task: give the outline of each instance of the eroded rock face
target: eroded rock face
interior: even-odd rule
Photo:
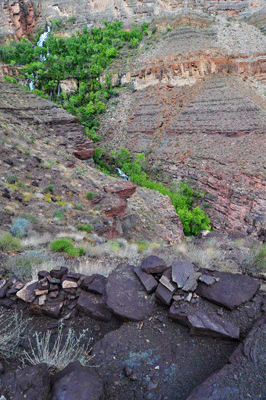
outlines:
[[[30,33],[35,32],[40,23],[43,27],[48,19],[62,19],[66,21],[71,17],[75,17],[75,23],[82,25],[104,19],[113,20],[120,18],[131,24],[137,21],[150,20],[153,15],[161,17],[161,24],[167,26],[172,16],[176,20],[175,24],[179,24],[180,17],[179,12],[185,9],[185,14],[182,18],[182,22],[187,23],[194,23],[199,26],[205,26],[209,23],[207,15],[199,12],[211,12],[214,14],[224,14],[230,17],[237,17],[244,12],[248,15],[254,11],[259,10],[265,5],[262,0],[244,2],[235,0],[230,1],[188,0],[190,1],[183,0],[175,2],[155,0],[144,3],[132,2],[128,0],[121,3],[114,0],[93,1],[77,0],[73,1],[67,0],[63,2],[55,3],[49,0],[40,1],[38,0],[24,0],[12,2],[11,0],[2,0],[0,3],[2,10],[0,14],[0,35],[2,38],[15,37],[19,39]],[[262,25],[263,19],[255,17],[250,22]],[[198,14],[196,18],[191,13],[192,10],[196,10]]]
[[[266,127],[266,105],[264,100],[250,88],[248,83],[241,79],[236,72],[234,76],[212,73],[195,81],[193,85],[177,86],[172,85],[167,70],[161,65],[158,69],[158,78],[161,84],[147,90],[141,90],[130,95],[129,99],[123,98],[124,102],[129,101],[127,109],[135,111],[125,112],[123,123],[113,126],[113,131],[117,133],[122,140],[123,147],[128,148],[133,152],[139,153],[152,148],[150,165],[168,174],[169,180],[178,182],[180,177],[185,181],[193,182],[208,193],[204,204],[215,229],[237,230],[257,234],[260,229],[265,229],[265,221],[261,223],[259,230],[257,220],[265,214],[266,207],[265,164],[265,154],[266,150],[264,134]],[[195,64],[195,72],[191,73],[192,61],[190,67],[182,67],[184,76],[191,79],[200,73],[200,68]],[[104,137],[109,145],[115,145],[116,134]],[[221,63],[221,71],[230,71],[230,65]],[[120,135],[123,128],[127,130],[126,135]],[[178,75],[179,67],[175,70],[173,62],[173,70]]]

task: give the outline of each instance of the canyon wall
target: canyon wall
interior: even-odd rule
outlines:
[[[53,19],[61,19],[66,22],[71,17],[75,19],[75,27],[79,28],[99,22],[103,19],[112,20],[118,18],[123,20],[126,24],[139,23],[144,20],[151,22],[154,17],[158,18],[169,17],[176,15],[182,10],[188,10],[192,9],[207,12],[213,15],[222,13],[230,17],[243,17],[248,18],[255,13],[251,22],[261,25],[265,24],[265,16],[261,10],[265,4],[264,0],[234,0],[230,1],[208,0],[96,0],[84,1],[86,0],[72,1],[68,0],[56,2],[48,0],[39,1],[37,0],[0,0],[0,42],[11,38],[20,39],[36,31],[39,26],[43,27],[45,23]]]

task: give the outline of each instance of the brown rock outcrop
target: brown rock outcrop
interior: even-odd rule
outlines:
[[[95,149],[88,149],[86,150],[75,150],[72,154],[72,155],[81,160],[86,160],[92,157],[93,157],[94,153],[95,153]]]
[[[137,185],[132,182],[116,182],[118,183],[110,184],[104,187],[105,192],[110,193],[112,193],[123,199],[126,199],[132,196],[136,191]]]

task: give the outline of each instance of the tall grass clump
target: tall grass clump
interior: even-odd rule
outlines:
[[[0,353],[2,356],[7,358],[19,355],[21,351],[19,348],[19,343],[22,338],[25,331],[28,327],[29,323],[29,319],[23,318],[21,313],[15,312],[8,316],[2,312],[0,312]]]
[[[81,364],[86,365],[91,356],[89,356],[90,350],[91,338],[87,338],[87,334],[88,330],[83,330],[78,336],[73,329],[69,328],[66,336],[63,335],[63,327],[61,323],[58,329],[57,335],[54,342],[51,336],[52,332],[50,331],[43,333],[35,332],[34,339],[29,339],[30,352],[24,351],[23,358],[33,365],[36,365],[40,363],[46,363],[49,368],[58,371],[62,370],[70,363],[74,361],[80,361]]]

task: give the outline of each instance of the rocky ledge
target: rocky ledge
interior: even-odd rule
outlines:
[[[257,344],[253,344],[251,349],[252,338],[257,338],[261,342],[261,335],[265,330],[266,295],[259,291],[260,283],[255,279],[244,275],[205,269],[196,269],[194,264],[187,261],[174,260],[169,266],[162,258],[152,255],[143,259],[140,265],[119,264],[107,278],[102,275],[96,274],[89,276],[71,272],[65,267],[59,267],[50,271],[39,271],[38,279],[25,284],[14,277],[0,281],[0,305],[11,309],[17,307],[26,309],[33,315],[64,319],[71,311],[72,319],[78,313],[81,318],[90,318],[109,324],[113,318],[118,318],[123,324],[119,329],[109,333],[94,345],[92,352],[95,356],[90,362],[90,368],[83,367],[77,362],[72,363],[59,373],[49,377],[47,365],[40,364],[0,375],[0,391],[1,399],[21,398],[38,399],[59,399],[66,398],[70,400],[79,398],[94,399],[133,399],[129,392],[122,398],[122,392],[133,385],[135,393],[143,394],[145,399],[154,399],[171,398],[172,390],[176,391],[178,398],[185,399],[189,394],[187,385],[185,392],[169,375],[169,368],[173,369],[175,375],[181,366],[179,357],[183,357],[178,349],[193,345],[204,359],[208,354],[203,352],[206,344],[203,338],[207,336],[210,345],[229,355],[235,350],[230,359],[230,363],[206,380],[188,399],[204,399],[204,393],[208,393],[211,399],[222,399],[227,387],[221,385],[217,397],[213,388],[220,379],[227,381],[235,370],[241,365],[241,370],[247,372],[256,362],[262,364],[266,361],[251,358],[251,354],[257,353]],[[199,371],[193,367],[194,379],[204,380],[209,369],[206,365],[198,377]],[[237,381],[243,379],[239,371],[233,379],[232,393],[237,393]],[[261,375],[261,366],[256,365],[257,377]],[[154,330],[159,330],[160,338],[155,339]],[[165,346],[164,339],[172,344],[171,349]],[[254,393],[261,389],[261,385],[257,388],[252,385]],[[235,347],[243,337],[245,342]],[[192,361],[187,353],[186,358],[188,363]],[[119,381],[119,386],[113,385],[114,380]],[[252,332],[247,334],[257,320]],[[145,363],[140,363],[138,357]]]

